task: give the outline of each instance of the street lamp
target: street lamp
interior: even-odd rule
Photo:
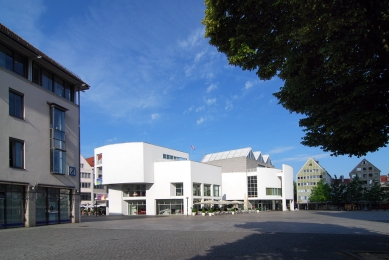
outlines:
[[[187,203],[187,218],[188,216],[188,198],[190,197],[186,197]]]
[[[97,218],[97,198],[95,198],[95,212]]]

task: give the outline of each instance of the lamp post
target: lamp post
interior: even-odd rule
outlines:
[[[187,218],[188,216],[188,198],[190,197],[186,197],[187,203]]]
[[[95,212],[97,218],[97,198],[95,198]]]

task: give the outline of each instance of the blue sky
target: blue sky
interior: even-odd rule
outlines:
[[[310,156],[314,158],[332,175],[347,175],[363,158],[342,156],[332,157],[318,148],[303,147],[300,143],[304,134],[298,123],[301,115],[291,114],[279,104],[273,94],[282,86],[283,82],[276,78],[263,82],[253,73],[229,65],[224,54],[220,53],[204,39],[204,27],[201,23],[205,9],[203,1],[161,1],[97,1],[23,0],[16,1],[0,0],[0,22],[52,58],[79,76],[92,87],[81,96],[81,152],[86,157],[92,156],[94,148],[109,144],[125,142],[146,142],[190,153],[192,160],[199,161],[205,154],[246,147],[270,155],[274,165],[279,168],[284,163],[292,166],[296,174]],[[364,157],[381,170],[381,174],[389,174],[389,148],[383,148]],[[191,152],[190,145],[197,149]]]

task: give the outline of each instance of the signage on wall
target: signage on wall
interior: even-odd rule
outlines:
[[[97,178],[96,181],[96,185],[102,185],[102,178]]]
[[[76,176],[76,167],[69,166],[69,169],[68,174],[71,176]]]

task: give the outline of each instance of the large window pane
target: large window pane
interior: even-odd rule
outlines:
[[[66,152],[58,150],[52,150],[52,171],[53,173],[64,174],[66,173]]]
[[[52,87],[53,83],[52,74],[47,71],[42,69],[42,80],[41,78],[42,87],[43,87],[48,90],[51,91],[52,91]]]
[[[10,167],[21,168],[25,167],[24,166],[24,143],[23,141],[11,138],[9,140],[9,157]]]
[[[11,91],[10,89],[9,96],[9,114],[12,116],[20,118],[23,118],[23,95],[14,91]]]
[[[20,75],[24,77],[25,77],[26,73],[26,62],[25,58],[15,53],[14,56],[14,72],[15,72]]]
[[[10,70],[12,71],[13,69],[13,64],[12,51],[5,47],[1,45],[0,46],[0,66]]]
[[[64,97],[64,84],[63,80],[59,79],[60,78],[55,77],[54,86],[54,93],[58,95],[59,96]]]

